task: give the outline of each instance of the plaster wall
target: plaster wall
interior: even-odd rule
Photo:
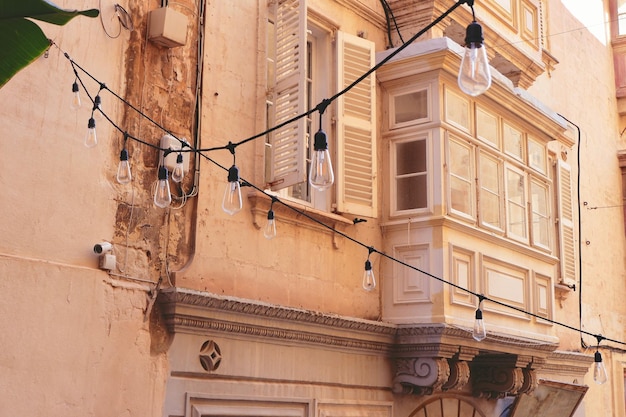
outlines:
[[[0,367],[3,376],[0,380],[0,415],[124,416],[160,414],[166,366],[163,355],[151,351],[150,321],[144,319],[150,285],[113,279],[98,268],[98,258],[93,252],[94,243],[113,240],[115,229],[116,197],[124,191],[115,181],[121,135],[113,130],[104,119],[97,119],[98,146],[88,149],[83,145],[92,106],[81,88],[82,108],[76,112],[70,109],[71,87],[75,77],[65,52],[80,65],[116,92],[124,89],[124,52],[130,35],[123,29],[115,40],[106,35],[99,19],[77,17],[63,27],[39,23],[45,34],[55,42],[46,57],[41,57],[20,72],[0,90],[0,163],[1,208],[0,232],[0,309],[3,319],[0,325]],[[102,23],[111,35],[118,31],[112,5],[102,1]],[[119,120],[122,108],[116,100],[104,91],[102,107],[112,119]],[[56,1],[59,7],[82,10],[99,6],[97,1]],[[80,73],[92,97],[99,88],[89,77]]]
[[[622,189],[621,176],[617,159],[617,151],[626,145],[619,129],[613,70],[613,61],[609,38],[599,39],[559,1],[550,1],[549,5],[550,51],[560,61],[553,72],[542,75],[528,91],[580,127],[580,166],[578,166],[576,149],[568,150],[568,160],[576,175],[580,174],[580,184],[582,259],[581,284],[555,312],[557,320],[578,327],[579,303],[582,310],[582,329],[597,334],[612,335],[619,340],[624,340],[624,322],[626,311],[623,301],[625,286],[625,241],[623,231]],[[601,350],[611,376],[611,385],[597,386],[588,373],[585,383],[590,387],[583,404],[588,415],[623,415],[623,353]],[[595,349],[581,349],[580,338],[576,332],[562,328],[555,328],[563,350],[580,350],[591,354]],[[597,342],[593,337],[583,337],[587,345],[595,346]],[[606,2],[595,2],[593,8],[607,8]],[[608,10],[596,10],[595,15],[604,15],[608,21]],[[604,32],[609,36],[608,22]]]

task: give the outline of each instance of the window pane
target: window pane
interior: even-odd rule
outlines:
[[[396,161],[397,175],[426,172],[426,140],[418,140],[416,141],[397,143],[396,145]]]
[[[526,209],[526,204],[524,195],[525,185],[523,175],[507,168],[506,182],[507,180],[507,211],[508,219],[507,223],[509,233],[522,238],[527,238]]]
[[[451,209],[459,211],[471,215],[472,213],[472,194],[471,185],[472,187],[471,174],[472,169],[471,160],[471,148],[450,139],[449,143],[450,187]]]
[[[397,210],[406,210],[422,208],[427,208],[427,175],[420,175],[406,178],[401,178],[397,180]]]
[[[497,4],[498,4],[505,10],[510,14],[512,10],[512,0],[495,0]]]
[[[428,118],[428,105],[427,101],[428,99],[427,90],[420,91],[414,92],[407,94],[399,95],[394,97],[395,124],[416,120]]]
[[[518,159],[522,160],[523,156],[523,140],[522,133],[518,130],[506,123],[504,123],[503,134],[505,152],[517,158]]]
[[[534,243],[542,246],[549,247],[550,243],[549,206],[549,198],[547,185],[533,181],[532,180],[531,185],[532,222],[533,242]]]
[[[469,131],[470,120],[469,101],[464,98],[449,91],[446,91],[446,108],[445,112],[446,116],[446,120],[459,126]]]
[[[481,186],[480,205],[480,217],[483,223],[488,224],[499,229],[503,229],[501,210],[501,198],[500,173],[498,161],[489,157],[481,153],[480,160],[480,173],[479,177]]]
[[[528,143],[529,166],[544,174],[546,173],[546,148],[538,142],[529,138]]]
[[[491,144],[496,147],[499,147],[498,138],[498,121],[497,117],[477,107],[476,112],[476,121],[477,137]]]

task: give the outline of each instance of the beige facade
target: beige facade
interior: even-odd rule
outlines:
[[[356,0],[178,1],[168,4],[168,32],[157,38],[159,18],[149,14],[169,2],[125,2],[121,10],[103,1],[100,21],[81,17],[62,27],[41,25],[55,46],[0,89],[3,141],[0,177],[3,193],[0,250],[1,415],[375,417],[490,416],[625,416],[625,307],[624,168],[623,72],[618,1],[558,0],[475,0],[476,18],[482,25],[493,77],[491,89],[475,98],[462,93],[456,83],[466,26],[473,20],[470,8],[463,4],[371,75],[339,97],[334,95],[390,54],[411,37],[455,4],[451,1]],[[160,151],[166,132],[189,143],[182,154],[189,168],[181,184],[169,179],[172,205],[161,209],[152,202],[159,166],[179,155]],[[318,126],[326,132],[336,180],[328,190],[318,191],[305,184]],[[82,108],[70,110],[73,67],[92,97],[101,90],[103,117],[96,117],[98,145],[88,149],[82,144],[93,105],[81,86]],[[244,208],[232,216],[221,210],[229,166],[239,167]],[[603,335],[600,349],[609,381],[599,386],[593,379],[595,335]],[[121,149],[127,147],[133,178],[127,185],[115,181]],[[471,333],[480,297],[488,337],[476,342]],[[370,259],[377,286],[368,292],[362,286],[365,259]],[[274,212],[278,235],[270,240],[263,237],[269,209]],[[91,1],[58,1],[59,6],[74,9],[94,7]],[[256,139],[252,137],[312,109],[311,113]],[[99,242],[112,242],[112,250],[97,255],[92,248]]]

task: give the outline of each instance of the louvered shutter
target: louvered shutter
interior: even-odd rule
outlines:
[[[375,106],[375,75],[373,73],[337,100],[337,184],[337,208],[339,212],[371,217],[376,217],[376,202],[377,198],[375,182],[376,178],[376,127],[374,110]],[[367,40],[342,32],[337,32],[337,61],[338,65],[337,78],[338,82],[337,91],[341,91],[366,72],[374,65],[374,44]]]
[[[556,176],[558,187],[558,213],[559,217],[558,221],[559,243],[560,273],[559,281],[568,284],[576,283],[576,253],[574,233],[574,217],[572,199],[572,179],[570,165],[558,159],[556,169]]]
[[[277,126],[294,117],[306,112],[305,72],[306,66],[306,31],[307,25],[306,0],[279,0],[276,5],[275,22],[276,35],[275,80],[273,113],[271,119],[273,126]],[[274,131],[270,136],[272,161],[271,162],[270,179],[271,189],[278,190],[302,182],[306,180],[306,144],[305,117],[298,121],[288,124]]]

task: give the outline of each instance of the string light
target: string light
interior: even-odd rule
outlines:
[[[88,121],[88,126],[87,133],[85,137],[84,144],[87,148],[92,148],[96,146],[97,145],[96,122],[93,116],[93,114]]]
[[[604,365],[602,356],[599,350],[599,345],[604,338],[600,335],[596,335],[597,341],[596,351],[594,355],[593,376],[594,381],[598,384],[601,385],[607,382],[608,377],[605,365]]]
[[[273,205],[276,200],[275,198],[272,198],[272,202],[269,210],[267,214],[267,222],[265,226],[263,231],[264,237],[268,239],[273,239],[277,234],[275,219],[273,208]]]
[[[184,172],[183,157],[182,152],[179,152],[177,156],[176,163],[176,164],[172,173],[172,180],[177,183],[178,183],[182,182],[185,173]]]
[[[129,160],[129,156],[128,151],[126,147],[126,144],[128,137],[127,133],[124,136],[124,145],[121,151],[120,156],[120,161],[118,165],[117,173],[116,178],[119,184],[126,184],[131,182],[132,178],[131,170]]]
[[[166,167],[160,164],[158,172],[158,180],[156,188],[154,195],[154,204],[158,207],[162,208],[166,208],[170,205],[172,200],[168,178],[168,171]]]
[[[192,151],[210,161],[220,167],[226,169],[210,158],[202,153],[204,152],[223,149],[230,149],[237,145],[245,143],[261,137],[265,137],[269,133],[285,125],[293,122],[309,115],[318,109],[320,112],[320,131],[323,133],[321,129],[321,115],[324,109],[331,101],[344,94],[387,62],[429,29],[441,21],[455,9],[462,4],[468,4],[471,8],[473,5],[473,0],[459,0],[453,6],[432,22],[425,28],[416,34],[409,40],[390,54],[383,60],[330,99],[324,100],[323,104],[303,114],[296,116],[289,120],[242,141],[233,146],[230,142],[226,146],[208,149],[189,149]],[[407,267],[446,284],[453,286],[468,293],[480,297],[479,307],[476,312],[476,318],[482,320],[482,311],[480,307],[482,300],[488,300],[497,304],[549,322],[569,329],[578,333],[598,337],[586,331],[572,327],[564,323],[559,322],[539,316],[533,313],[511,305],[476,294],[472,291],[445,280],[445,279],[429,273],[388,255],[381,253],[381,255],[397,263]],[[289,205],[277,199],[283,205],[305,217],[362,246],[367,247],[365,244],[334,228],[321,222],[303,211]],[[112,92],[116,97],[151,122],[165,131],[167,130],[118,95]],[[169,194],[169,184],[167,180],[168,173],[166,167],[159,167],[159,185],[162,181],[160,177],[164,176],[169,198],[171,204],[171,194]],[[76,68],[79,68],[93,79],[97,81],[94,77],[82,68],[71,59],[67,53],[64,53],[65,57],[69,60],[77,76]],[[132,139],[137,141],[145,145],[164,151],[166,150],[134,137]],[[597,351],[598,366],[606,372],[602,360],[601,353]],[[626,342],[602,337],[601,339],[624,345],[626,345]],[[234,164],[229,170],[229,179],[231,176],[231,170],[235,169],[237,179],[239,179],[238,170]],[[93,123],[94,135],[95,138],[95,120],[92,124],[93,112],[88,125],[89,129]],[[260,192],[265,193],[263,190],[250,184],[252,186]],[[119,131],[119,128],[107,117],[107,118]],[[105,88],[104,84],[101,84],[101,89]],[[157,196],[155,192],[155,205]],[[52,42],[55,46],[59,46]]]
[[[77,83],[77,78],[72,85],[72,98],[71,102],[70,107],[73,110],[78,110],[81,106],[81,100],[78,82]]]
[[[222,208],[228,215],[233,215],[240,211],[243,205],[242,201],[239,177],[239,171],[236,165],[233,164],[228,171],[228,182],[226,186],[222,202]]]
[[[471,96],[477,96],[485,92],[491,85],[492,80],[490,68],[485,47],[483,43],[482,27],[476,22],[473,5],[472,1],[470,5],[473,17],[473,22],[466,27],[465,47],[458,75],[458,85],[462,91]]]
[[[472,336],[475,340],[480,342],[486,338],[487,334],[485,324],[483,318],[483,313],[481,307],[482,303],[485,298],[482,294],[478,296],[479,300],[478,307],[475,313],[475,319],[473,328],[472,332]]]
[[[368,249],[368,256],[365,262],[364,272],[363,276],[362,285],[363,289],[367,291],[373,291],[376,287],[376,280],[372,269],[372,265],[370,259],[370,255],[376,250],[370,246]]]
[[[309,182],[312,187],[320,191],[323,191],[331,187],[334,182],[334,175],[330,155],[328,148],[328,143],[326,134],[322,128],[322,116],[324,109],[322,109],[319,116],[320,124],[318,132],[315,133],[314,138],[314,149],[311,161],[309,176]]]

